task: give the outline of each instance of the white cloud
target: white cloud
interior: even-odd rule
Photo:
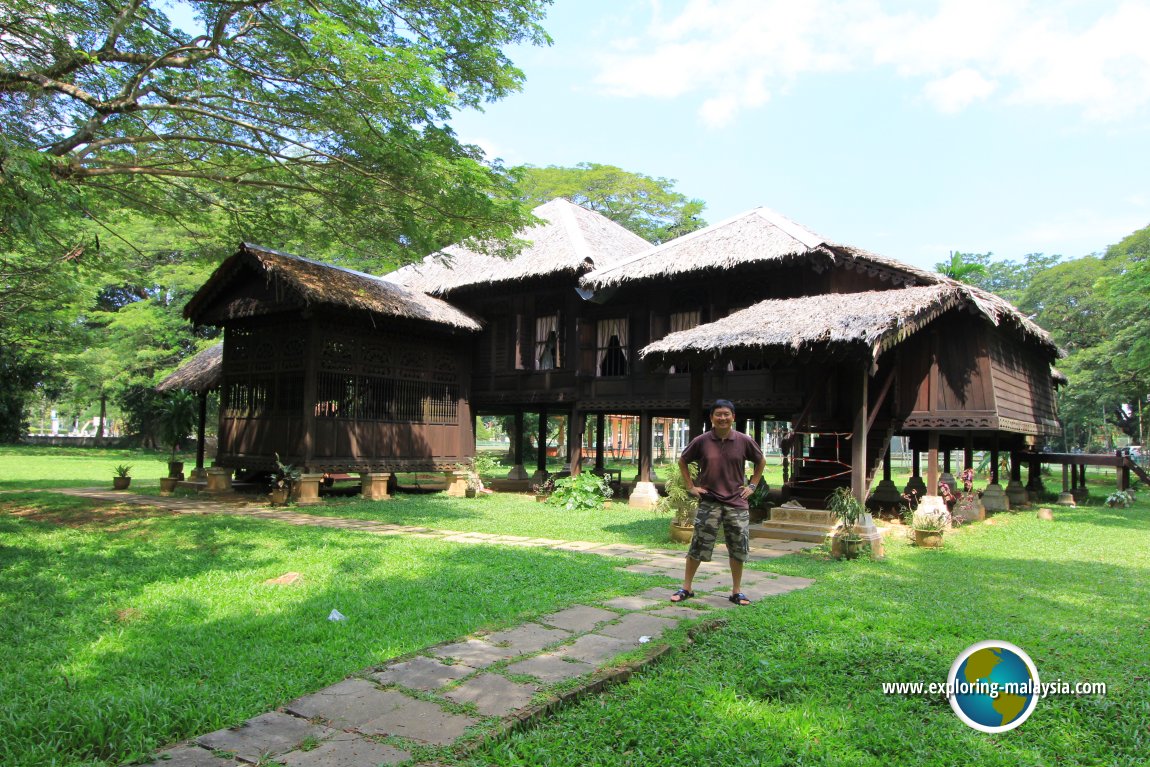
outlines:
[[[941,112],[948,113],[959,112],[974,102],[988,97],[995,90],[995,85],[973,69],[965,68],[947,77],[928,82],[924,88],[925,95]]]
[[[630,29],[598,59],[594,82],[606,92],[621,97],[670,99],[690,96],[700,99],[700,118],[714,128],[731,122],[744,110],[756,108],[806,74],[888,69],[921,89],[928,102],[943,112],[956,112],[977,101],[994,98],[1010,104],[1073,107],[1094,120],[1115,120],[1150,106],[1150,45],[1145,44],[1146,30],[1150,29],[1150,1],[1138,0],[941,0],[932,4],[910,4],[889,0],[689,0],[675,10],[654,2],[649,25],[643,30]]]

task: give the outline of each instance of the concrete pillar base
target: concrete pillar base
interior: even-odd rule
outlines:
[[[874,491],[867,500],[868,506],[876,506],[884,508],[896,508],[903,503],[903,499],[896,485],[890,480],[884,479],[879,482]]]
[[[629,507],[642,508],[654,508],[657,504],[660,497],[654,483],[641,481],[636,483],[628,500]]]
[[[323,473],[308,473],[306,474],[301,474],[299,481],[296,483],[294,493],[296,503],[302,505],[313,505],[321,502],[319,494],[319,490],[323,477]]]
[[[1072,490],[1071,493],[1076,502],[1080,503],[1089,499],[1089,492],[1087,488],[1081,486]]]
[[[217,467],[212,467],[207,470],[207,483],[206,492],[213,493],[223,493],[232,491],[232,470],[227,468]]]
[[[1019,480],[1011,480],[1005,490],[1005,493],[1013,510],[1029,504],[1029,494]]]
[[[945,483],[951,488],[952,492],[956,495],[961,492],[961,488],[953,474],[947,473],[941,473],[939,479],[939,484]]]
[[[366,500],[389,500],[391,497],[388,491],[388,486],[391,475],[389,472],[368,472],[360,474],[361,480],[361,497]]]
[[[1000,485],[996,484],[990,484],[984,490],[982,494],[982,504],[987,512],[1009,511],[1010,507],[1010,501]]]
[[[529,479],[529,476],[522,464],[517,464],[511,468],[507,475],[507,479],[514,480],[525,480]]]
[[[1068,491],[1060,492],[1056,505],[1073,507],[1077,505],[1072,493]]]
[[[920,498],[927,494],[927,488],[925,482],[920,475],[911,476],[903,491],[908,493],[913,490],[917,495]]]
[[[449,471],[444,473],[447,484],[446,495],[453,497],[466,497],[468,472],[464,471]]]
[[[530,482],[534,485],[542,484],[546,481],[549,475],[545,470],[536,469],[536,470],[530,477]]]

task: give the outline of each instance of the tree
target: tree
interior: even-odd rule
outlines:
[[[701,215],[705,205],[702,200],[691,198],[673,190],[676,180],[629,172],[614,166],[584,162],[570,168],[551,166],[544,167],[524,166],[517,169],[520,175],[519,185],[523,200],[534,206],[562,197],[590,210],[597,212],[653,243],[660,243],[707,226]]]
[[[936,270],[945,276],[958,281],[974,284],[977,278],[985,276],[987,267],[977,261],[972,256],[955,251],[952,251],[949,256],[949,260],[945,262],[940,262],[935,265]],[[985,255],[989,257],[990,253]]]
[[[161,0],[70,0],[47,4],[30,0],[8,0],[0,6],[0,344],[19,347],[24,339],[51,338],[56,305],[80,303],[103,284],[98,277],[147,249],[141,242],[142,220],[223,247],[245,239],[303,248],[321,257],[342,247],[395,265],[460,240],[507,237],[529,221],[508,170],[485,162],[480,149],[460,143],[447,123],[454,111],[500,98],[521,86],[523,77],[501,50],[506,44],[549,42],[538,22],[550,0],[398,0],[386,4],[345,0],[208,0],[175,4]],[[29,385],[30,371],[49,368],[45,355],[23,349],[3,366],[0,385]],[[165,11],[183,14],[175,23]]]
[[[12,242],[33,241],[58,257],[95,244],[66,231],[77,216],[99,221],[109,209],[127,208],[190,223],[205,210],[221,209],[241,232],[270,225],[279,231],[321,226],[336,240],[372,243],[377,251],[414,249],[417,256],[466,237],[507,234],[524,223],[506,171],[483,163],[480,150],[460,144],[446,123],[453,110],[495,100],[520,87],[522,76],[500,49],[509,43],[549,41],[538,22],[549,0],[470,1],[400,0],[386,4],[327,0],[193,2],[194,21],[173,24],[160,0],[76,0],[46,5],[32,0],[8,0],[0,11],[0,162],[3,168],[1,233]],[[68,220],[43,230],[42,224],[64,213]]]

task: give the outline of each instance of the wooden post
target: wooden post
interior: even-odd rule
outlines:
[[[938,495],[939,469],[939,434],[935,431],[930,431],[928,438],[928,457],[927,480],[927,491],[928,495]]]
[[[868,389],[869,373],[865,365],[857,374],[857,384],[856,405],[852,441],[852,480],[851,484],[852,492],[861,503],[866,503],[868,488],[866,482],[867,473],[866,458],[867,449],[868,397]]]
[[[599,411],[596,415],[596,444],[595,473],[602,476],[604,471],[605,465],[604,447],[605,443],[605,414]]]
[[[568,459],[572,476],[580,474],[583,458],[583,444],[585,425],[585,413],[574,406],[570,413],[568,431]]]
[[[963,469],[973,468],[973,445],[974,437],[973,432],[968,431],[965,436],[964,454],[963,465]],[[992,483],[997,480],[992,479]],[[994,476],[992,472],[992,477]]]
[[[911,450],[912,458],[912,476],[917,477],[921,477],[921,451],[914,449]]]
[[[207,406],[208,390],[199,392],[199,413],[197,429],[197,446],[195,471],[198,479],[205,478],[204,470],[205,450],[205,435],[207,411]]]
[[[537,470],[536,475],[546,479],[547,471],[547,458],[546,451],[547,447],[546,443],[547,439],[547,424],[548,416],[546,407],[541,407],[539,411],[539,421],[537,445]]]
[[[888,443],[888,448],[884,455],[883,464],[883,480],[887,482],[892,482],[891,451],[889,444]]]
[[[702,398],[703,394],[703,364],[701,360],[691,364],[690,369],[689,435],[692,440],[703,433],[704,422]]]
[[[653,426],[651,412],[643,409],[640,414],[638,474],[637,481],[646,482],[653,481],[652,470],[652,458]]]
[[[1000,447],[999,434],[994,434],[991,453],[991,461],[990,474],[991,480],[990,484],[999,485],[999,465]]]

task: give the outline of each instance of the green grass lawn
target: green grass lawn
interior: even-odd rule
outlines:
[[[441,494],[401,494],[383,502],[363,501],[356,498],[329,498],[319,505],[294,507],[294,511],[322,516],[333,516],[443,529],[496,534],[635,544],[652,547],[673,547],[669,537],[669,516],[646,509],[631,508],[623,501],[612,501],[599,510],[568,510],[538,502],[530,495],[503,493],[474,498],[451,498]]]
[[[132,487],[158,487],[158,479],[167,475],[168,452],[155,450],[0,445],[0,490],[38,488],[107,486],[110,490],[117,465],[131,465]],[[192,454],[179,454],[178,459],[185,461],[185,472],[194,466],[196,456]]]
[[[1120,511],[1099,506],[1055,510],[1055,522],[1042,522],[1031,512],[1000,516],[948,535],[942,551],[919,550],[898,539],[889,542],[885,561],[834,562],[817,555],[773,560],[770,570],[816,578],[814,586],[730,614],[727,627],[708,634],[623,685],[577,703],[534,729],[493,745],[458,765],[680,765],[684,764],[779,765],[1145,765],[1150,753],[1150,507],[1144,500],[1133,509]],[[965,647],[986,639],[1006,640],[1032,656],[1043,682],[1104,682],[1106,695],[1046,697],[1019,729],[993,736],[975,731],[958,720],[943,697],[883,695],[882,682],[945,682],[951,664]]]
[[[165,744],[241,722],[380,662],[483,629],[507,628],[574,603],[606,599],[646,588],[652,579],[615,570],[619,562],[588,555],[528,549],[467,546],[437,541],[298,527],[243,518],[141,515],[138,510],[96,511],[88,502],[47,493],[0,494],[0,634],[6,657],[0,671],[0,764],[6,767],[109,765],[142,758]],[[267,585],[266,579],[298,571],[303,579],[294,586]],[[348,616],[347,622],[328,622],[332,608]]]

